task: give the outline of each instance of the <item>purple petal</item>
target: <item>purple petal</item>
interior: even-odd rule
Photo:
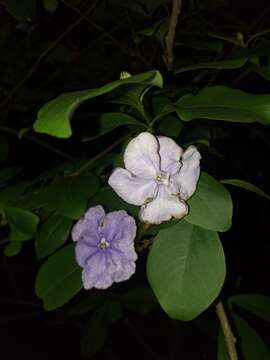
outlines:
[[[89,259],[88,263],[86,267],[84,267],[82,274],[82,279],[84,288],[88,290],[92,288],[103,289],[104,289],[110,286],[113,282],[110,276],[106,270],[107,270],[107,263],[105,254],[101,252],[99,252],[90,259]]]
[[[188,208],[185,202],[180,200],[176,195],[170,195],[162,185],[159,191],[157,197],[152,201],[145,205],[141,207],[140,214],[139,214],[141,221],[146,223],[153,224],[159,224],[172,218],[176,218],[180,219],[185,216],[188,212]]]
[[[108,183],[119,196],[128,203],[138,206],[144,204],[146,200],[155,196],[156,188],[156,184],[154,179],[145,179],[134,176],[127,170],[120,168],[116,168],[113,172],[109,179]]]
[[[156,137],[150,133],[146,132],[143,132],[133,139],[129,143],[126,148],[124,155],[124,161],[126,169],[132,173],[140,178],[149,179],[153,179],[160,171],[160,158],[158,153],[159,145]]]
[[[78,221],[74,226],[71,234],[73,241],[76,241],[83,240],[87,242],[92,244],[96,244],[98,240],[99,236],[98,228],[103,219],[105,215],[105,213],[103,207],[99,205],[95,207],[91,207],[85,214],[83,218]]]
[[[182,156],[182,162],[183,164],[179,174],[175,175],[173,181],[175,181],[179,184],[180,190],[180,197],[184,200],[186,200],[192,196],[196,189],[196,188],[200,173],[200,162],[201,156],[197,149],[193,146],[189,146]]]
[[[116,251],[112,251],[112,250],[108,252],[107,259],[107,267],[111,277],[112,278],[114,282],[119,282],[124,281],[130,278],[134,273],[136,268],[135,261],[133,260],[128,260],[125,255],[126,254]],[[136,255],[134,248],[133,250]],[[137,254],[136,257],[137,259]]]
[[[110,242],[110,246],[116,241],[121,241],[122,243],[133,244],[134,239],[136,235],[136,225],[135,221],[132,217],[128,215],[126,211],[123,210],[111,212],[105,216],[102,229],[102,233],[105,239]]]
[[[180,158],[183,152],[182,148],[173,140],[167,137],[162,136],[158,136],[157,138],[159,143],[159,152],[161,160],[161,170],[167,172],[171,174],[178,172],[181,167]]]
[[[78,241],[75,247],[75,257],[78,264],[82,267],[86,266],[86,265],[89,259],[90,262],[91,257],[95,255],[99,250],[97,246],[92,246],[87,243],[83,241]]]

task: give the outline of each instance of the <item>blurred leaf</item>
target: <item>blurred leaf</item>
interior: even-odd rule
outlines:
[[[51,13],[54,13],[56,10],[58,6],[58,0],[43,0],[43,5],[46,10]]]
[[[9,257],[16,256],[22,249],[22,243],[20,242],[15,242],[15,241],[10,243],[5,247],[4,252],[5,256]]]
[[[36,233],[37,227],[39,220],[38,216],[29,211],[20,208],[12,207],[5,207],[5,214],[11,230],[10,239],[11,241],[18,242],[28,240],[34,237],[35,233]]]
[[[258,187],[246,181],[237,179],[227,179],[219,181],[222,182],[220,183],[236,186],[242,188],[255,193],[258,195],[270,200],[270,196],[263,191]]]
[[[31,21],[36,15],[36,0],[4,0],[4,4],[8,12],[14,17],[18,20],[25,21]]]
[[[214,69],[218,70],[231,69],[236,69],[240,68],[245,65],[248,59],[249,58],[241,58],[237,59],[232,59],[220,61],[207,62],[189,65],[176,69],[174,73],[177,74],[188,71],[202,69]]]
[[[64,305],[66,303],[79,292],[82,287],[81,270],[75,260],[74,244],[69,244],[54,254],[43,263],[37,274],[35,285],[35,289],[37,296],[43,300],[44,308],[47,310],[53,310]]]
[[[9,186],[6,188],[2,190],[0,190],[0,207],[3,207],[12,205],[16,205],[21,199],[26,188],[26,184],[24,183],[20,183],[15,185]]]
[[[51,254],[55,251],[61,246],[65,243],[69,235],[72,224],[72,219],[66,217],[58,214],[53,214],[42,226],[39,232],[36,237],[36,243],[35,241],[37,255],[40,259],[47,256]]]
[[[210,230],[221,231],[221,232],[226,231],[231,227],[233,204],[229,192],[215,179],[206,173],[202,172],[198,184],[196,192],[188,202],[189,208],[189,214],[185,218],[185,220],[192,224],[197,225]]]
[[[147,264],[147,276],[153,290],[161,306],[168,315],[175,319],[186,321],[192,320],[209,307],[218,295],[223,285],[225,277],[225,260],[223,250],[217,233],[194,226],[182,220],[172,227],[160,231],[154,241],[149,254]]]
[[[259,294],[238,294],[240,295],[235,295],[230,297],[228,300],[229,304],[236,304],[240,306],[249,312],[257,316],[266,321],[270,322],[270,298],[266,296]]]
[[[106,298],[105,292],[101,291],[93,292],[93,289],[91,292],[87,292],[87,296],[77,303],[72,305],[71,306],[69,312],[70,316],[78,316],[83,315],[92,311],[97,307],[105,302]]]
[[[217,53],[221,53],[223,49],[223,42],[219,40],[215,40],[207,38],[197,38],[199,37],[194,38],[194,36],[192,37],[188,36],[183,38],[182,36],[180,40],[175,41],[175,46],[181,46],[190,48],[201,51],[213,51]],[[178,67],[177,64],[177,60],[176,63],[176,68]]]
[[[5,137],[4,137],[0,135],[0,162],[4,161],[7,158],[9,150],[9,144]]]
[[[179,99],[175,104],[178,115],[184,121],[190,121],[194,119],[206,118],[206,119],[248,123],[253,122],[260,122],[264,124],[270,124],[270,95],[255,95],[246,93],[242,91],[222,86],[212,86],[202,90],[196,95],[188,94]]]
[[[89,173],[78,176],[69,176],[57,178],[52,184],[49,188],[46,195],[47,204],[45,205],[48,209],[59,212],[58,213],[73,219],[79,219],[85,211],[87,206],[88,199],[94,195],[97,191],[99,185],[97,177]]]
[[[11,166],[9,167],[8,167],[0,169],[0,184],[5,182],[14,177],[22,171],[22,167],[18,166]]]
[[[43,106],[38,113],[38,119],[35,121],[34,126],[35,131],[62,138],[67,138],[71,136],[72,132],[70,124],[70,120],[77,107],[85,101],[110,92],[124,85],[129,85],[132,89],[132,86],[140,84],[151,85],[162,87],[162,79],[161,74],[157,71],[151,71],[137,75],[122,80],[118,80],[103,86],[99,88],[63,94]]]
[[[157,300],[153,292],[150,288],[134,288],[124,294],[121,298],[121,300],[126,308],[130,310],[143,315],[148,313],[152,311],[156,308],[157,304]]]

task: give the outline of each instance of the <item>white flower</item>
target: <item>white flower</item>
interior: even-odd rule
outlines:
[[[120,168],[115,169],[109,179],[109,184],[119,196],[127,202],[134,205],[141,206],[139,216],[142,222],[153,224],[158,224],[169,220],[173,217],[179,219],[188,214],[188,207],[185,201],[192,196],[195,191],[200,172],[200,154],[194,146],[189,147],[183,152],[182,148],[175,143],[175,141],[167,137],[161,136],[156,137],[149,132],[143,132],[129,142],[124,154],[124,163],[126,169]]]

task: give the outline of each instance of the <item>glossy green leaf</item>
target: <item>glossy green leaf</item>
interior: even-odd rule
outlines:
[[[208,62],[204,62],[196,64],[194,64],[182,67],[176,70],[175,69],[175,74],[183,73],[184,72],[193,70],[206,69],[222,70],[229,69],[236,69],[240,68],[245,65],[248,59],[249,58],[240,58],[236,59],[231,59],[219,61]]]
[[[194,119],[204,118],[214,120],[221,120],[233,122],[241,122],[245,123],[258,122],[265,124],[270,124],[270,95],[254,95],[238,90],[223,86],[211,86],[200,91],[195,95],[188,94],[179,99],[175,104],[178,115],[184,121],[190,121]]]
[[[270,196],[258,187],[246,181],[237,179],[227,179],[219,181],[222,182],[220,183],[236,186],[244,189],[255,193],[258,195],[270,200]]]
[[[230,194],[218,181],[206,173],[202,172],[198,184],[196,192],[188,202],[189,208],[189,214],[185,218],[185,220],[192,224],[211,230],[220,231],[220,232],[227,231],[231,227],[233,206]]]
[[[15,0],[4,0],[4,4],[7,10],[12,16],[18,20],[25,21],[30,21],[35,17],[36,13],[36,9],[37,3],[36,5],[36,0],[19,0],[21,1]]]
[[[43,5],[46,10],[51,13],[54,13],[56,10],[58,6],[58,0],[43,0]]]
[[[5,214],[11,230],[10,236],[10,240],[17,242],[28,240],[34,237],[36,232],[39,221],[39,217],[31,212],[20,208],[12,207],[5,207]]]
[[[225,277],[225,262],[223,250],[217,233],[194,226],[182,220],[172,227],[160,231],[154,241],[149,254],[147,264],[147,275],[151,286],[161,306],[168,315],[175,319],[187,321],[192,320],[209,307],[218,295],[223,285]]]
[[[37,296],[43,300],[44,308],[47,310],[53,310],[65,304],[66,303],[79,292],[82,287],[81,270],[75,260],[74,244],[70,244],[57,252],[45,261],[39,270],[36,278],[35,289]]]
[[[37,257],[42,258],[51,254],[55,251],[61,246],[65,243],[69,235],[73,220],[59,214],[53,214],[42,226],[39,232],[36,237],[36,242],[35,242]]]
[[[46,206],[49,210],[53,210],[63,215],[71,218],[76,219],[80,218],[85,211],[87,206],[88,199],[94,195],[97,191],[99,185],[97,177],[91,174],[84,174],[79,176],[72,176],[60,177],[55,180],[50,187],[47,192],[46,197],[47,202]]]
[[[148,313],[154,310],[157,305],[157,300],[153,292],[150,288],[135,288],[127,292],[122,296],[121,300],[126,308],[130,310],[143,315]]]
[[[5,256],[10,257],[18,255],[21,250],[22,250],[22,244],[21,242],[17,242],[13,241],[14,242],[11,242],[5,247],[4,252]]]
[[[240,306],[249,312],[261,318],[266,321],[270,322],[270,298],[266,296],[259,294],[238,294],[240,295],[235,295],[230,297],[227,301],[231,304],[236,304]]]
[[[106,94],[124,85],[127,85],[131,87],[134,85],[143,84],[151,86],[152,85],[162,87],[162,79],[161,74],[157,71],[150,71],[148,72],[137,75],[121,80],[114,81],[99,88],[62,94],[58,97],[45,104],[40,110],[38,114],[38,118],[34,124],[35,131],[51,135],[62,138],[67,138],[71,136],[72,132],[70,124],[70,120],[73,114],[80,104],[92,98]]]

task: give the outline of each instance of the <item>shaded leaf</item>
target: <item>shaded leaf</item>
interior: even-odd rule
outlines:
[[[153,292],[150,288],[135,288],[127,292],[122,296],[121,300],[126,308],[130,310],[143,315],[148,313],[154,310],[157,305],[157,300]]]
[[[238,179],[226,179],[220,181],[221,183],[236,186],[242,188],[255,193],[258,195],[270,200],[270,196],[258,187],[246,181]]]
[[[18,20],[25,21],[30,21],[35,17],[36,13],[36,0],[25,0],[21,1],[15,0],[4,0],[4,4],[7,10],[12,16]]]
[[[36,233],[37,227],[39,221],[39,217],[31,212],[20,208],[12,207],[5,207],[5,214],[11,230],[10,239],[12,241],[18,242],[28,240],[34,237],[35,233]]]
[[[43,0],[43,3],[44,7],[48,12],[53,13],[55,12],[58,6],[58,0]]]
[[[266,296],[259,294],[238,294],[240,295],[235,295],[230,297],[227,301],[231,304],[236,304],[240,306],[249,312],[257,316],[266,321],[270,322],[270,298]]]
[[[5,247],[4,252],[5,256],[9,257],[16,256],[22,249],[22,244],[21,242],[17,242],[13,241],[14,242],[11,242]]]

